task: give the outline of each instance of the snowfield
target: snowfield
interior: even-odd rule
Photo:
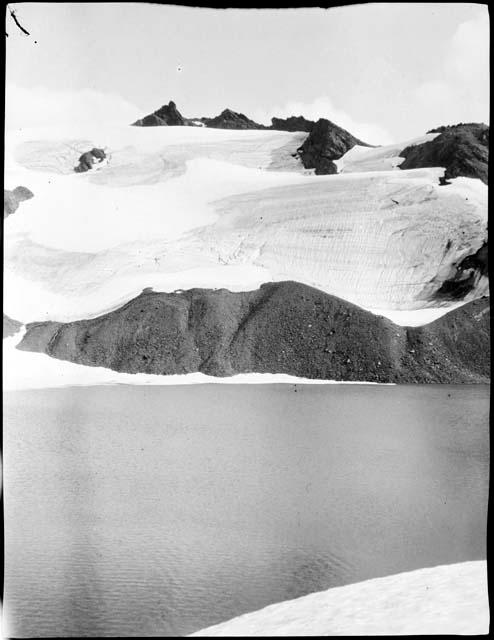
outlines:
[[[439,133],[434,134],[429,134],[403,142],[396,144],[372,148],[356,145],[345,154],[338,160],[334,161],[338,169],[338,173],[377,171],[386,171],[396,169],[405,159],[399,156],[400,152],[409,146],[418,145],[432,140],[437,137]]]
[[[485,634],[489,632],[489,611],[486,561],[475,561],[418,570],[366,581],[308,595],[297,599],[276,604],[191,634],[195,636],[223,637],[294,636],[370,635],[420,635],[435,634],[468,635]]]
[[[24,185],[35,194],[5,221],[4,313],[23,322],[52,319],[66,321],[95,316],[136,296],[145,286],[167,291],[193,286],[222,287],[234,290],[255,288],[265,281],[295,279],[407,324],[425,323],[451,309],[451,302],[437,302],[433,297],[443,280],[454,273],[453,263],[478,250],[487,237],[487,187],[478,180],[459,178],[446,188],[437,185],[442,168],[399,171],[395,157],[402,145],[372,149],[355,147],[341,159],[342,173],[335,176],[315,176],[305,170],[293,155],[307,134],[285,132],[220,130],[197,127],[125,127],[23,130],[6,135],[6,188]],[[94,146],[106,148],[110,163],[86,174],[72,173],[80,153]],[[486,294],[488,283],[484,277],[469,298]]]

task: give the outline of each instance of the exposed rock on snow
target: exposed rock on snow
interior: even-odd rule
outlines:
[[[139,120],[133,123],[133,126],[182,126],[186,124],[185,119],[178,110],[174,102],[170,101],[168,105],[163,105],[161,108]]]
[[[4,312],[3,317],[3,338],[15,335],[21,329],[22,323],[10,318]]]
[[[431,141],[403,149],[400,155],[406,159],[400,166],[401,169],[409,169],[423,167],[445,167],[445,179],[460,177],[478,178],[487,185],[488,177],[489,129],[488,125],[472,123],[473,124],[461,124],[435,129],[430,132],[439,134]]]
[[[337,125],[326,119],[319,119],[313,126],[308,137],[298,151],[304,167],[308,169],[315,169],[316,175],[332,174],[337,173],[337,167],[333,161],[341,158],[346,152],[356,145],[367,147],[371,146],[359,140],[347,131]]]
[[[79,157],[79,164],[73,169],[77,173],[83,173],[91,170],[96,160],[100,163],[106,159],[106,154],[104,150],[95,147],[90,150],[84,153]]]
[[[477,252],[464,258],[459,264],[455,266],[455,270],[451,278],[443,282],[437,293],[438,299],[445,299],[449,300],[462,299],[471,291],[478,287],[482,279],[488,284],[488,242],[486,241]]]
[[[293,600],[271,605],[261,610],[243,615],[226,622],[191,634],[191,636],[230,637],[308,636],[357,635],[371,636],[416,635],[468,635],[487,634],[489,630],[489,609],[486,561],[477,561],[423,569],[366,581],[312,594]]]
[[[18,208],[21,201],[27,200],[34,197],[34,195],[28,188],[21,186],[17,186],[14,190],[10,191],[4,189],[4,218],[5,218],[14,213]]]
[[[221,376],[252,372],[282,373],[306,378],[380,382],[488,382],[490,361],[489,324],[489,300],[477,300],[447,314],[442,318],[424,327],[404,328],[339,299],[296,282],[263,284],[257,291],[233,293],[224,289],[214,290],[195,289],[168,294],[146,291],[119,309],[97,318],[65,324],[50,322],[29,324],[18,349],[42,352],[60,359],[91,366],[100,366],[128,373],[181,374],[199,371],[208,375]]]

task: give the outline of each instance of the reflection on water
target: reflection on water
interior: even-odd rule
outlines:
[[[489,386],[410,386],[201,385],[177,387],[92,387],[13,392],[4,395],[5,534],[5,636],[95,636],[182,635],[272,603],[355,581],[421,567],[484,558],[488,475],[488,426]]]

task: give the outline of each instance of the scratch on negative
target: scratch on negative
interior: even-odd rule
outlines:
[[[11,16],[21,31],[27,35],[31,35],[30,34],[19,22],[13,9],[10,9],[10,12]]]

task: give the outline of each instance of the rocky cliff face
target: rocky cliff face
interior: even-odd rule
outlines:
[[[92,366],[103,366],[118,371],[134,373],[179,374],[198,371],[215,376],[228,376],[236,373],[253,372],[285,373],[308,378],[384,382],[486,382],[489,377],[489,299],[476,300],[428,325],[416,328],[399,327],[352,304],[308,286],[293,282],[268,283],[254,291],[235,293],[226,290],[194,289],[172,293],[158,293],[147,290],[118,310],[96,318],[66,324],[51,322],[29,324],[19,349],[43,352],[56,358]]]
[[[299,156],[303,164],[306,169],[315,169],[316,175],[333,174],[337,173],[337,167],[334,161],[340,158],[355,145],[366,146],[371,146],[361,141],[345,130],[328,120],[324,119],[319,119],[312,128],[308,137],[298,151]]]
[[[411,169],[425,167],[445,167],[445,178],[455,178],[460,176],[479,179],[487,185],[488,177],[489,127],[481,123],[471,123],[440,127],[427,133],[441,133],[436,138],[423,144],[408,147],[400,152],[400,156],[406,159],[400,166],[400,169]]]
[[[168,105],[164,105],[156,111],[133,123],[133,126],[183,126],[186,124],[185,119],[178,110],[174,102],[170,101]]]
[[[18,208],[21,201],[27,200],[35,196],[28,188],[21,186],[17,186],[14,190],[10,191],[4,189],[4,219],[15,212]]]

